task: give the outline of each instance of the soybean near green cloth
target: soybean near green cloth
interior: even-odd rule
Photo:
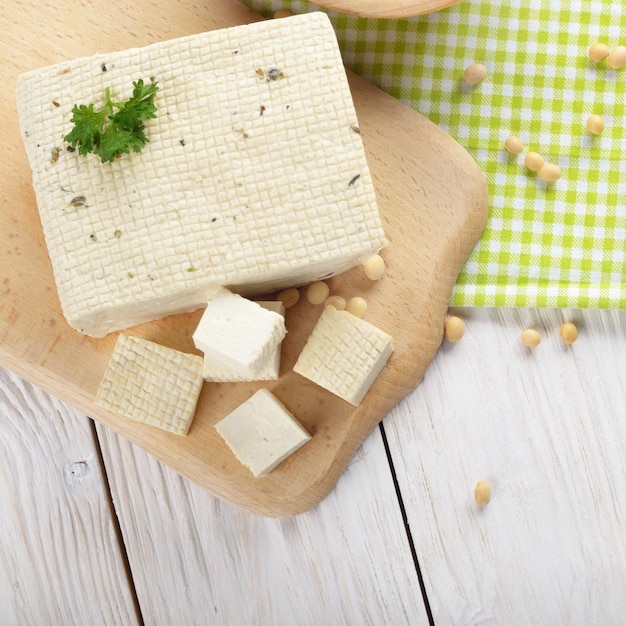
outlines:
[[[370,19],[329,12],[346,66],[367,78],[441,127],[475,158],[486,177],[490,198],[488,226],[460,273],[449,304],[456,306],[524,306],[590,308],[626,308],[626,135],[624,131],[626,68],[615,70],[589,59],[588,48],[599,41],[612,48],[626,43],[626,5],[619,0],[465,0],[437,13],[405,19]],[[526,151],[535,151],[562,169],[562,177],[554,183],[546,183],[524,166],[524,155],[509,155],[503,143],[511,133],[522,138]],[[296,1],[246,0],[247,5],[268,17],[280,8],[296,13],[319,10],[313,3]],[[489,69],[485,80],[473,88],[462,82],[464,68],[477,61]],[[595,137],[586,130],[586,119],[594,112],[604,117],[605,130]]]

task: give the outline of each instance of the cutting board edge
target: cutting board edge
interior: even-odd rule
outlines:
[[[434,13],[440,11],[456,4],[462,0],[410,0],[403,2],[399,2],[395,8],[381,7],[381,3],[377,0],[362,0],[356,3],[352,0],[316,0],[315,4],[328,9],[350,15],[367,18],[380,19],[401,19]],[[355,8],[354,4],[362,4]]]

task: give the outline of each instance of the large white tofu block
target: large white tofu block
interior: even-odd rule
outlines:
[[[256,295],[310,282],[352,268],[386,245],[355,112],[336,38],[326,15],[319,12],[193,35],[144,47],[72,60],[21,75],[17,88],[18,112],[41,220],[62,308],[69,324],[92,337],[168,315],[200,308],[217,286],[226,286],[245,295]],[[127,100],[137,79],[155,80],[160,88],[156,95],[157,119],[146,120],[145,131],[150,141],[142,150],[103,164],[96,155],[67,151],[63,138],[72,128],[72,107],[77,104],[102,106],[106,87],[115,101]]]
[[[280,372],[281,354],[282,341],[272,349],[268,351],[267,361],[256,375],[242,375],[226,365],[221,364],[218,360],[210,358],[204,358],[203,371],[204,380],[211,382],[244,382],[277,380]],[[284,318],[286,311],[284,305],[279,301],[257,301],[258,305],[268,310],[279,314]]]
[[[101,381],[95,400],[96,404],[125,417],[181,435],[186,435],[193,419],[203,382],[201,357],[183,352],[140,338],[120,334],[109,363]]]
[[[227,368],[244,378],[255,381],[273,362],[276,351],[286,334],[286,330],[283,316],[222,287],[208,302],[204,312],[193,334],[194,347],[203,352],[205,360]]]
[[[345,311],[340,311],[330,305],[325,308],[307,341],[294,367],[294,371],[354,405],[358,406],[382,370],[393,350],[392,337],[368,322]]]
[[[240,462],[248,467],[256,477],[267,474],[312,438],[293,416],[268,389],[261,389],[214,426]]]

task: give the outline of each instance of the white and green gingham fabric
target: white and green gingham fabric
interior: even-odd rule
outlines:
[[[626,4],[621,0],[463,0],[452,7],[433,14],[405,19],[369,19],[329,12],[347,66],[435,122],[469,151],[485,173],[490,195],[490,216],[486,230],[464,267],[452,294],[452,306],[524,306],[592,308],[626,308],[626,135],[624,128],[626,69],[614,70],[588,60],[588,46],[601,41],[612,47],[626,44]],[[502,147],[510,133],[522,137],[527,151],[535,151],[562,168],[563,176],[555,183],[547,184],[524,168],[523,155],[511,156]],[[306,1],[244,0],[247,5],[268,17],[281,8],[297,13],[319,9]],[[474,62],[484,63],[489,71],[486,80],[472,89],[462,83],[463,68]],[[599,136],[591,136],[584,123],[592,112],[603,116],[606,130]]]

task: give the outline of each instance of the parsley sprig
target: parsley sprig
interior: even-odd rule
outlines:
[[[158,87],[156,82],[145,84],[141,79],[133,83],[133,94],[126,102],[115,102],[111,100],[109,87],[105,91],[105,105],[100,109],[96,109],[94,104],[84,105],[73,105],[71,121],[75,125],[71,132],[63,138],[83,155],[91,152],[99,156],[103,163],[112,162],[118,156],[131,151],[140,152],[149,139],[144,132],[144,121],[156,117],[157,107],[153,104]]]

